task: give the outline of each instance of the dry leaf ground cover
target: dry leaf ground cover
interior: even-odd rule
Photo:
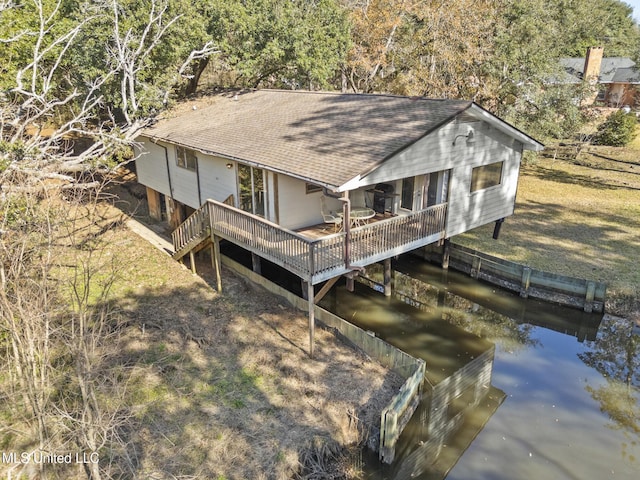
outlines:
[[[550,146],[542,155],[524,164],[519,183],[515,215],[509,217],[503,226],[498,241],[492,239],[492,224],[455,238],[454,242],[503,258],[528,265],[534,268],[570,276],[605,282],[607,286],[607,310],[611,313],[627,315],[640,309],[640,149],[634,145],[626,148],[588,146],[579,152],[572,147]]]
[[[74,245],[83,252],[92,252],[92,274],[95,296],[111,278],[108,301],[118,320],[118,334],[101,353],[120,383],[118,398],[103,398],[105,408],[129,412],[126,423],[117,432],[126,448],[119,458],[134,468],[134,478],[165,479],[292,479],[304,473],[302,464],[327,471],[339,479],[358,464],[358,445],[369,432],[379,428],[380,413],[400,387],[402,380],[322,328],[316,330],[315,359],[308,358],[308,323],[306,315],[253,284],[223,269],[223,293],[217,294],[207,282],[126,228],[122,212],[102,203],[98,216],[87,215],[88,223],[78,219],[73,226],[74,235],[87,237]],[[79,267],[71,260],[87,257],[67,254],[61,241],[58,276],[61,288]],[[20,448],[18,436],[0,438],[4,449]],[[83,477],[80,469],[66,472],[66,478]],[[8,465],[0,465],[0,476],[5,476]]]
[[[317,333],[315,359],[307,357],[308,333],[306,316],[260,288],[228,271],[223,271],[223,294],[216,294],[207,283],[130,232],[122,230],[113,234],[118,254],[127,259],[127,287],[117,300],[131,327],[120,350],[134,361],[138,372],[130,389],[137,412],[136,444],[140,446],[140,475],[146,478],[290,478],[300,471],[300,457],[311,450],[337,453],[342,447],[357,445],[369,430],[379,425],[380,412],[399,388],[401,380],[321,328]]]

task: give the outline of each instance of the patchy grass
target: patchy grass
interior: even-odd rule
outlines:
[[[401,379],[319,327],[316,331],[316,358],[309,359],[307,315],[229,271],[223,270],[223,294],[217,294],[203,278],[191,274],[189,270],[126,228],[120,220],[121,212],[107,205],[101,205],[99,212],[82,212],[73,228],[76,236],[72,242],[62,231],[56,245],[59,264],[54,274],[65,296],[71,289],[67,283],[79,270],[79,263],[91,261],[93,281],[86,293],[91,303],[107,301],[117,318],[118,338],[102,352],[121,383],[121,397],[111,399],[101,394],[100,401],[121,403],[131,414],[129,423],[117,432],[127,447],[126,455],[138,478],[279,479],[295,477],[308,450],[320,446],[343,462],[351,448],[358,445],[369,431],[379,426],[381,412],[401,386]],[[21,444],[20,435],[1,433],[1,448],[13,451]],[[211,262],[202,257],[199,270],[209,279]],[[67,471],[64,478],[82,478],[82,468]],[[102,298],[100,286],[111,280],[108,298]],[[8,465],[0,465],[0,478],[5,476]],[[0,375],[0,390],[8,380]]]
[[[621,148],[588,146],[575,157],[575,150],[550,147],[543,155],[523,165],[518,192],[515,215],[507,219],[502,228],[499,240],[492,240],[492,224],[456,237],[454,241],[490,254],[528,265],[534,268],[570,276],[605,282],[608,286],[608,299],[607,308],[609,312],[626,315],[640,307],[640,269],[637,262],[640,257],[640,143],[634,143],[631,147]]]
[[[224,293],[220,296],[203,280],[128,231],[120,231],[118,247],[129,259],[121,278],[128,278],[127,286],[114,285],[114,300],[130,326],[120,353],[136,366],[130,389],[132,402],[137,413],[134,443],[140,446],[140,476],[148,478],[192,476],[196,478],[290,478],[297,473],[307,439],[317,437],[334,449],[357,444],[366,430],[378,424],[380,412],[400,385],[401,380],[340,342],[327,331],[317,330],[316,358],[312,360],[306,355],[308,336],[306,317],[264,291],[227,271],[223,274]],[[202,258],[201,272],[207,273],[207,260]],[[360,422],[351,422],[353,414]]]

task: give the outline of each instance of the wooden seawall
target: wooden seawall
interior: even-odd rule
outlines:
[[[537,270],[527,266],[492,256],[452,243],[448,246],[448,266],[454,269],[465,273],[474,278],[483,280],[500,286],[506,289],[517,292],[524,298],[531,297],[571,307],[582,309],[586,312],[603,312],[606,292],[606,284]],[[442,262],[445,247],[428,246],[423,249],[424,258],[436,262]]]

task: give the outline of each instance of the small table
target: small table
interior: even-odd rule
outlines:
[[[373,209],[365,207],[353,207],[350,211],[350,225],[353,227],[357,227],[362,226],[368,223],[368,220],[374,217],[376,213]],[[342,216],[342,214],[339,215]]]

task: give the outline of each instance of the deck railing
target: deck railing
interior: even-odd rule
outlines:
[[[308,278],[311,270],[310,249],[311,241],[303,236],[257,216],[228,205],[208,199],[210,224],[215,234],[242,246],[277,264],[282,266],[304,278]]]
[[[419,247],[438,240],[444,235],[447,204],[442,204],[404,216],[397,216],[350,230],[349,265],[346,263],[346,233],[341,232],[317,239],[312,239],[229,205],[209,199],[206,204],[189,217],[173,234],[175,251],[183,249],[206,233],[209,226],[212,233],[239,245],[315,284],[349,271],[350,265],[363,266]]]
[[[445,224],[447,204],[441,204],[407,215],[394,217],[360,227],[351,231],[351,247],[350,255],[351,263],[357,265],[375,258],[388,258],[391,251],[395,255],[425,245],[425,240],[429,243],[439,240],[445,229]]]
[[[206,203],[193,213],[176,229],[172,233],[172,239],[174,248],[174,252],[179,253],[188,246],[198,240],[203,240],[210,235],[209,226],[209,204]]]

